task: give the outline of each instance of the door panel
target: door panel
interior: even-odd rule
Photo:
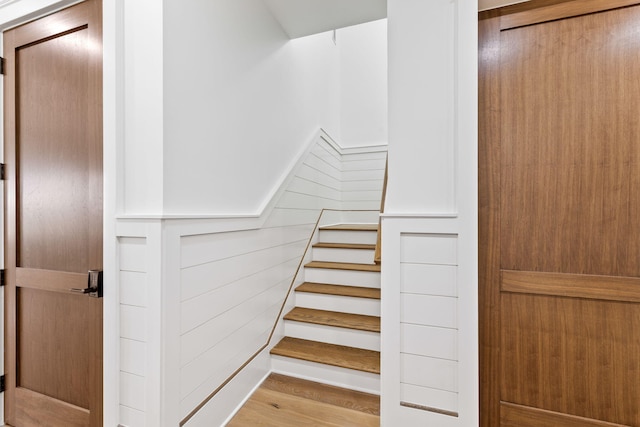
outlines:
[[[13,426],[102,426],[102,299],[72,292],[72,288],[87,288],[88,270],[102,270],[102,170],[101,1],[90,0],[4,33],[4,49],[6,58],[5,97],[6,241],[7,392],[5,402],[6,421]]]
[[[632,276],[640,276],[640,229],[637,216],[640,199],[640,189],[637,178],[640,174],[640,122],[637,115],[640,110],[640,41],[637,36],[640,8],[632,7],[502,31],[500,44],[502,85],[501,174],[502,179],[501,268],[511,270],[561,272],[567,273]]]
[[[514,13],[507,8],[482,15],[480,23],[480,177],[481,262],[485,264],[480,277],[482,350],[481,359],[481,417],[483,427],[506,426],[533,427],[560,426],[640,426],[640,221],[640,32],[640,6],[614,8],[632,2],[576,1],[539,8],[535,1]]]
[[[90,220],[89,179],[90,173],[88,155],[95,149],[87,138],[88,86],[88,63],[86,53],[88,30],[82,27],[77,30],[43,42],[21,48],[16,53],[17,75],[20,89],[18,110],[17,183],[19,189],[17,221],[18,230],[17,249],[17,263],[19,267],[77,272],[86,272],[86,266],[91,264],[86,246],[89,239]],[[37,120],[21,120],[22,117],[37,117]],[[46,78],[41,78],[42,70],[48,70]],[[59,191],[62,187],[68,191]]]

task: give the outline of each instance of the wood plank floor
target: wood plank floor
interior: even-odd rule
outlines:
[[[231,427],[251,427],[255,426],[270,427],[297,427],[301,426],[328,427],[379,427],[379,397],[377,396],[276,374],[271,374],[245,404],[231,421],[226,426]]]

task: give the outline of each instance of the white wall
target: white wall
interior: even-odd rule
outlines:
[[[383,427],[401,425],[435,425],[443,427],[472,427],[478,425],[477,214],[477,2],[470,0],[388,0],[389,56],[389,172],[385,213],[382,217],[382,228],[381,423]]]
[[[184,419],[189,427],[220,425],[269,371],[268,349],[264,350],[254,359],[249,359],[266,344],[275,345],[283,334],[279,327],[270,342],[269,337],[290,287],[300,283],[304,277],[293,278],[322,209],[341,209],[344,203],[367,203],[379,207],[383,172],[384,152],[380,147],[363,150],[342,149],[320,130],[304,146],[304,151],[288,173],[267,211],[261,217],[190,219],[119,218],[117,222],[119,262],[120,364],[118,373],[120,386],[119,422],[127,427],[174,426]],[[248,365],[226,386],[226,380],[249,360]],[[333,217],[337,223],[342,214],[335,211]],[[210,395],[224,385],[211,399]]]
[[[338,52],[329,33],[290,41],[262,0],[193,0],[187,3],[176,0],[165,0],[163,9],[164,133],[164,214],[225,214],[259,212],[270,196],[270,192],[309,136],[321,126],[339,139]]]
[[[118,207],[121,212],[132,214],[161,214],[163,206],[163,147],[165,143],[163,132],[163,74],[163,10],[162,3],[156,0],[141,0],[137,1],[123,1],[118,19],[122,19],[123,28],[117,35],[121,44],[116,47],[118,56],[114,60],[122,60],[122,81],[117,83],[122,85],[121,98],[118,113],[124,117],[121,141],[122,154],[118,160],[124,185],[120,189],[119,199],[122,205]]]
[[[454,95],[456,66],[455,49],[456,29],[456,6],[459,1],[439,0],[434,2],[408,0],[406,5],[389,2],[389,139],[395,142],[389,146],[389,169],[394,171],[388,179],[387,210],[401,212],[429,212],[450,213],[456,211],[455,174],[456,170],[455,111],[456,101]]]
[[[359,25],[337,30],[337,42],[340,52],[340,90],[341,124],[340,141],[343,146],[348,147],[377,144],[386,144],[388,140],[387,63],[387,20],[383,19]]]

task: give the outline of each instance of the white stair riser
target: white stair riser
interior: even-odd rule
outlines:
[[[313,248],[313,261],[338,262],[371,264],[374,262],[375,250],[357,249],[327,248]]]
[[[360,231],[338,230],[320,230],[319,235],[319,242],[340,243],[371,244],[375,244],[377,239],[377,231]]]
[[[271,364],[273,372],[345,388],[361,391],[373,394],[380,394],[380,380],[379,375],[375,374],[348,369],[290,358],[280,356],[272,355],[271,360]]]
[[[305,268],[305,281],[309,282],[356,286],[380,288],[381,281],[379,272],[374,272],[347,270],[342,270],[318,268]]]
[[[380,334],[375,332],[365,331],[321,325],[286,320],[285,323],[285,335],[289,337],[297,338],[339,345],[359,348],[376,351],[380,351]]]
[[[346,313],[358,314],[374,316],[380,316],[380,300],[376,299],[351,297],[332,295],[301,292],[296,292],[295,296],[296,306],[300,307],[341,312]]]

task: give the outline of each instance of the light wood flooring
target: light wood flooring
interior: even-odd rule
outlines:
[[[271,374],[250,398],[231,421],[226,426],[231,427],[299,427],[303,426],[324,427],[379,427],[379,396],[364,393],[285,376],[278,374]]]

